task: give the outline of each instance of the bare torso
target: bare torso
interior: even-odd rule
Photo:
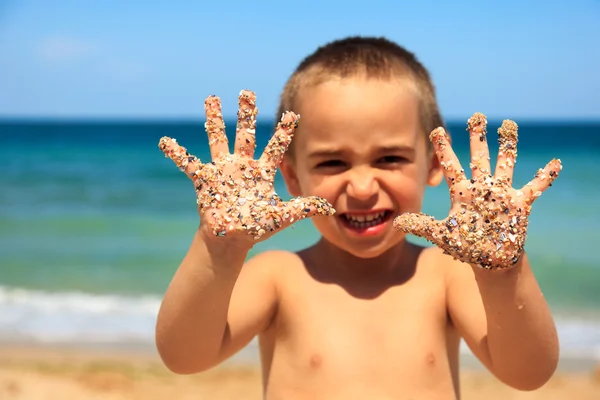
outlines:
[[[355,277],[343,278],[316,262],[311,262],[311,250],[285,259],[281,267],[285,271],[276,279],[279,301],[276,315],[268,330],[259,337],[264,376],[265,398],[273,399],[455,399],[458,391],[458,335],[449,322],[446,305],[444,273],[429,250],[420,251],[412,247],[413,267],[411,271],[399,270],[381,278],[369,276],[359,282]]]

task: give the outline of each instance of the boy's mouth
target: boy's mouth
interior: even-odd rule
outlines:
[[[354,213],[350,212],[341,214],[340,218],[346,226],[355,230],[362,230],[374,227],[385,223],[391,218],[392,214],[392,210],[381,210],[368,213]]]

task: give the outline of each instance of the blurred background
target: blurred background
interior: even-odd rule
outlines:
[[[553,157],[560,158],[565,166],[558,180],[533,206],[527,248],[542,289],[557,318],[563,359],[600,360],[600,259],[598,245],[600,187],[597,170],[600,159],[600,2],[596,0],[548,1],[372,1],[353,4],[339,1],[265,2],[129,2],[23,1],[0,0],[0,309],[0,343],[141,346],[153,351],[154,325],[160,299],[188,247],[198,223],[193,186],[156,147],[160,136],[172,136],[205,161],[209,156],[203,124],[203,103],[206,96],[216,93],[222,100],[230,136],[234,132],[238,93],[243,87],[257,92],[259,109],[258,145],[260,150],[271,135],[278,97],[285,82],[299,61],[323,43],[351,35],[386,36],[414,52],[430,71],[437,88],[439,101],[461,160],[468,160],[467,118],[477,110],[488,115],[492,153],[495,146],[495,133],[503,118],[514,119],[521,128],[515,183],[522,186]],[[311,222],[305,221],[256,246],[253,253],[271,248],[297,250],[318,240]],[[444,218],[450,204],[444,184],[427,192],[424,212]],[[238,356],[257,360],[254,344]],[[276,189],[283,198],[289,197],[280,179]]]

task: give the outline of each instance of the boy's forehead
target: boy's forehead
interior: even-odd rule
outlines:
[[[368,140],[374,137],[385,142],[412,142],[413,133],[420,132],[419,101],[413,89],[397,82],[369,79],[356,80],[345,79],[341,80],[333,80],[303,89],[299,94],[296,110],[301,114],[297,139],[308,139],[311,143],[328,142],[346,139],[350,141],[353,139]]]
[[[359,152],[364,151],[370,152],[374,150],[409,149],[416,147],[417,141],[422,140],[422,135],[409,131],[397,129],[393,130],[369,129],[360,130],[356,129],[351,131],[347,130],[310,130],[310,128],[300,133],[295,139],[298,145],[308,153],[319,153],[338,152],[344,150],[351,150]]]
[[[368,79],[350,79],[346,78],[327,81],[316,85],[302,88],[298,93],[295,103],[294,111],[300,114],[302,121],[321,123],[332,123],[339,124],[345,121],[356,120],[360,118],[378,122],[397,123],[402,121],[406,123],[411,122],[414,116],[418,117],[419,105],[417,93],[410,85],[395,81]]]

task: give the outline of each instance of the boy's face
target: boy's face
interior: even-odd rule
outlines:
[[[427,139],[420,127],[418,99],[414,91],[401,82],[359,78],[333,79],[312,87],[302,89],[298,96],[297,106],[293,111],[301,115],[300,123],[294,138],[294,160],[286,157],[280,169],[292,196],[320,196],[327,199],[337,211],[335,217],[315,217],[312,222],[329,242],[358,257],[367,258],[379,256],[403,239],[403,235],[393,228],[393,218],[402,213],[420,211],[426,185],[438,185],[443,177],[434,153],[427,150]]]

